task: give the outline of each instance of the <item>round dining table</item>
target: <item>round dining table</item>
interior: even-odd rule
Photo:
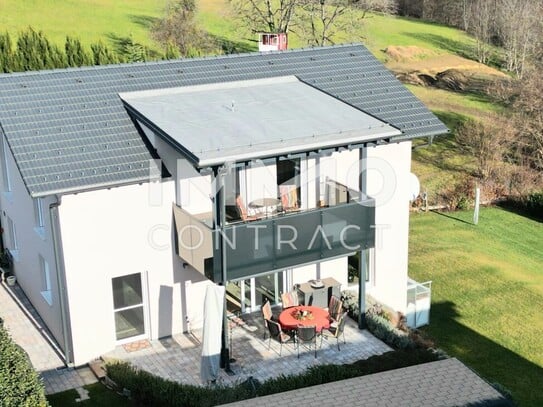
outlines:
[[[323,309],[315,306],[304,306],[296,306],[285,309],[279,316],[279,322],[283,330],[295,330],[299,325],[307,326],[316,325],[316,332],[321,332],[323,328],[326,329],[330,327],[329,312]],[[307,317],[300,319],[296,317],[305,311],[308,313]]]

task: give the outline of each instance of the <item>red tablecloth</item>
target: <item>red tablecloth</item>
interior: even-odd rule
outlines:
[[[300,325],[306,326],[315,325],[318,333],[324,328],[329,328],[330,326],[329,315],[327,311],[321,308],[314,306],[296,306],[294,307],[288,308],[281,312],[279,316],[279,322],[283,330],[291,330],[295,329]],[[309,319],[298,320],[296,317],[297,311],[308,311],[312,314],[313,318]]]

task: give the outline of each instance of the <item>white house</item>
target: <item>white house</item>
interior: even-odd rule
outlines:
[[[407,305],[408,212],[411,139],[447,133],[447,128],[360,44],[291,51],[0,75],[0,126],[2,154],[1,216],[4,246],[11,252],[16,279],[63,349],[67,363],[81,365],[124,342],[163,337],[201,326],[205,286],[219,283],[227,286],[228,307],[244,312],[257,311],[265,298],[278,304],[281,293],[312,279],[327,279],[343,290],[355,284],[363,301],[366,292],[389,307],[405,313]],[[356,281],[349,278],[348,261],[357,252],[360,260]]]

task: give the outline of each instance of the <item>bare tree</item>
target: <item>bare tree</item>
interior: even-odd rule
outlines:
[[[166,50],[166,54],[175,55],[175,50],[171,48],[176,47],[183,56],[189,56],[203,52],[208,52],[214,48],[215,44],[208,36],[206,32],[199,28],[195,20],[196,7],[195,0],[180,0],[169,2],[166,7],[163,18],[156,23],[152,30],[152,37],[162,44]]]
[[[334,37],[338,31],[351,34],[353,26],[351,18],[346,17],[352,17],[352,12],[347,0],[302,0],[301,5],[303,13],[300,13],[300,18],[298,24],[300,35],[309,45],[316,46],[324,46],[328,44],[334,44]]]
[[[259,32],[281,32],[286,33],[290,31],[293,18],[301,0],[229,0],[230,5],[234,14],[252,33]]]
[[[520,86],[517,96],[512,106],[514,110],[514,121],[519,131],[517,139],[521,143],[520,147],[528,165],[540,171],[543,171],[543,79],[540,68],[527,71],[524,80],[517,82]]]
[[[479,120],[472,119],[467,121],[457,130],[456,139],[462,147],[477,159],[478,169],[478,176],[483,179],[487,179],[496,167],[503,159],[506,154],[508,142],[512,137],[511,132],[511,128],[505,120],[500,120],[496,117],[487,117]]]
[[[355,33],[359,31],[362,19],[366,18],[369,12],[391,13],[396,11],[396,0],[229,0],[233,13],[250,32],[294,32],[311,45],[322,46],[328,44],[333,44],[333,38],[341,33],[345,40],[357,40]]]
[[[492,53],[492,39],[496,29],[496,0],[472,0],[466,7],[464,13],[464,24],[470,28],[470,32],[474,35],[476,42],[476,54],[478,62],[486,64],[489,60]]]
[[[535,46],[541,34],[541,20],[543,17],[543,7],[541,2],[530,0],[499,0],[497,10],[497,19],[498,35],[504,49],[505,67],[508,71],[516,73],[518,77],[522,78],[527,62],[533,55],[536,50]]]

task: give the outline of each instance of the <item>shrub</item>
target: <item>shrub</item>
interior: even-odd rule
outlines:
[[[415,348],[416,344],[411,339],[408,333],[405,332],[393,327],[389,321],[383,317],[372,313],[366,313],[366,323],[370,332],[379,339],[396,349],[404,349]]]
[[[432,349],[436,347],[433,341],[423,336],[420,331],[408,328],[405,321],[405,317],[401,316],[398,320],[398,328],[391,323],[389,315],[380,304],[372,304],[366,312],[366,321],[368,330],[376,337],[395,349],[412,349],[416,348],[427,349]],[[358,297],[358,293],[347,290],[342,292],[342,298],[344,307],[352,318],[357,319],[359,314]]]
[[[107,365],[107,374],[117,385],[130,391],[130,396],[140,405],[145,405],[167,407],[204,407],[242,400],[252,396],[252,387],[246,383],[242,383],[235,386],[223,386],[205,387],[183,384],[161,378],[145,371],[136,368],[125,362],[117,362]]]
[[[500,202],[500,206],[511,209],[518,212],[526,214],[540,220],[543,220],[543,192],[537,192],[521,197],[511,197],[507,200],[501,203]]]
[[[130,390],[131,396],[138,405],[149,405],[165,407],[174,406],[210,406],[288,391],[385,371],[439,360],[438,353],[425,349],[415,349],[413,350],[398,350],[375,356],[349,364],[341,365],[319,365],[311,367],[301,374],[295,375],[283,375],[273,378],[261,383],[251,378],[243,382],[230,387],[225,386],[203,387],[182,384],[169,381],[137,369],[125,362],[119,362],[107,365],[108,376],[120,386]]]
[[[5,407],[35,407],[48,406],[45,396],[43,384],[38,375],[33,369],[24,350],[14,343],[6,330],[0,324],[0,406]]]
[[[355,291],[346,290],[342,292],[341,298],[343,302],[343,307],[347,310],[349,315],[354,319],[357,319],[359,314],[358,295]]]

